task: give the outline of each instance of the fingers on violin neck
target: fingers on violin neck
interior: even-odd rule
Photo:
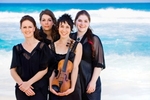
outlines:
[[[73,41],[72,39],[69,39],[66,45],[67,47],[72,45]]]
[[[68,41],[66,45],[68,47],[70,43]]]

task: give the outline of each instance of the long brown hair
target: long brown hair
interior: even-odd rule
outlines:
[[[39,37],[39,30],[36,25],[36,20],[35,22],[34,18],[29,15],[26,15],[22,17],[20,21],[20,28],[22,25],[23,21],[27,20],[33,23],[33,24],[35,28],[34,37],[37,39],[39,39],[40,35]]]
[[[53,21],[54,25],[52,27],[52,31],[51,36],[54,41],[57,37],[57,32],[58,34],[56,24],[56,18],[54,14],[51,10],[47,9],[46,9],[42,11],[41,12],[39,15],[39,20],[41,21],[43,15],[45,14],[51,17]]]
[[[95,55],[93,54],[95,54],[94,52],[94,48],[93,35],[92,29],[89,27],[88,26],[87,32],[85,34],[87,37],[89,43],[91,44],[92,54],[93,58]],[[75,17],[75,23],[76,21],[80,15],[86,15],[88,17],[89,23],[91,20],[90,15],[86,10],[82,10],[78,12]]]

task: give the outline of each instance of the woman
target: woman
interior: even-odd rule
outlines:
[[[55,42],[54,43],[51,47],[51,49],[55,52],[55,56],[57,60],[58,64],[52,74],[50,78],[49,85],[50,83],[50,90],[52,94],[50,98],[52,100],[80,100],[75,98],[72,96],[76,96],[78,99],[78,93],[72,93],[74,91],[76,83],[78,72],[78,66],[80,62],[82,53],[82,45],[79,43],[71,39],[69,36],[73,28],[73,21],[70,15],[66,14],[63,14],[58,20],[57,24],[58,30],[60,37],[60,39]],[[71,82],[70,88],[67,89],[62,92],[58,91],[54,88],[52,87],[54,86],[53,82],[55,78],[56,77],[60,75],[61,78],[61,71],[60,67],[64,65],[60,65],[59,67],[59,63],[64,59],[65,59],[67,52],[69,47],[70,47],[69,51],[70,51],[69,55],[68,62],[71,61],[72,63],[72,70],[71,71],[68,76],[62,75],[66,80],[67,76]],[[71,45],[71,47],[69,46],[65,46],[67,45]],[[67,67],[71,67],[71,66],[67,66]],[[71,43],[69,42],[72,41]],[[75,95],[77,94],[77,96]],[[63,70],[63,67],[62,68]]]
[[[90,23],[90,16],[88,12],[84,10],[80,10],[76,15],[75,20],[75,25],[77,29],[77,32],[72,34],[71,35],[72,38],[78,41],[82,44],[83,48],[83,53],[81,62],[79,68],[79,73],[81,89],[82,95],[81,93],[82,99],[83,100],[100,100],[101,96],[101,84],[99,75],[100,75],[101,70],[105,68],[104,54],[102,45],[101,41],[97,35],[93,34],[90,28],[89,29]]]
[[[23,43],[18,44],[13,47],[13,50],[12,61],[10,69],[11,75],[16,82],[15,92],[17,100],[47,100],[47,90],[48,92],[47,86],[48,88],[47,79],[43,76],[47,73],[47,69],[48,61],[54,58],[49,58],[49,47],[44,43],[37,40],[39,32],[36,26],[36,22],[35,22],[34,18],[28,15],[24,15],[20,21],[20,27],[21,31],[23,34],[25,39]]]
[[[42,11],[39,16],[40,20],[41,27],[40,30],[40,34],[41,38],[40,41],[42,41],[48,45],[52,42],[57,40],[59,38],[57,32],[56,24],[56,20],[55,16],[52,11],[51,11],[47,9],[46,9]]]
[[[59,39],[59,37],[56,26],[56,19],[54,14],[51,10],[47,9],[44,10],[40,12],[42,13],[39,14],[39,18],[41,26],[40,31],[40,36],[39,40],[47,44],[48,45],[49,45],[53,42]],[[47,83],[49,83],[49,78],[51,75],[54,68],[53,66],[55,63],[55,59],[54,59],[50,61],[49,60],[48,67],[48,71],[46,76],[47,78]],[[51,56],[53,55],[50,51],[50,56]],[[50,94],[49,92],[48,94]],[[49,87],[48,88],[49,90]]]

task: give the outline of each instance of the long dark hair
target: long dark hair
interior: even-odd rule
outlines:
[[[39,15],[39,20],[41,21],[43,15],[45,14],[51,17],[53,21],[54,25],[52,27],[52,31],[51,36],[54,41],[57,37],[57,32],[58,34],[56,24],[57,21],[56,18],[54,14],[51,10],[47,9],[46,9],[42,11],[41,12]]]
[[[95,55],[94,51],[95,53],[94,48],[93,35],[92,29],[89,27],[88,26],[87,32],[85,34],[87,37],[89,43],[91,44],[92,54],[93,58],[95,56],[94,53]],[[89,23],[91,20],[90,15],[86,10],[82,10],[78,12],[75,17],[75,23],[76,21],[80,15],[86,15],[88,17]]]
[[[29,15],[26,15],[22,17],[20,21],[20,28],[22,25],[23,21],[27,20],[33,23],[33,24],[35,28],[34,37],[37,39],[39,39],[39,30],[36,25],[36,20],[35,22],[34,18]]]

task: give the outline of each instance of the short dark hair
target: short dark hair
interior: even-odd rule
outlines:
[[[73,29],[73,25],[74,25],[71,15],[64,13],[66,14],[64,14],[60,17],[59,18],[57,21],[57,25],[56,23],[57,27],[59,27],[59,24],[63,22],[63,23],[67,22],[71,28],[71,32]]]

